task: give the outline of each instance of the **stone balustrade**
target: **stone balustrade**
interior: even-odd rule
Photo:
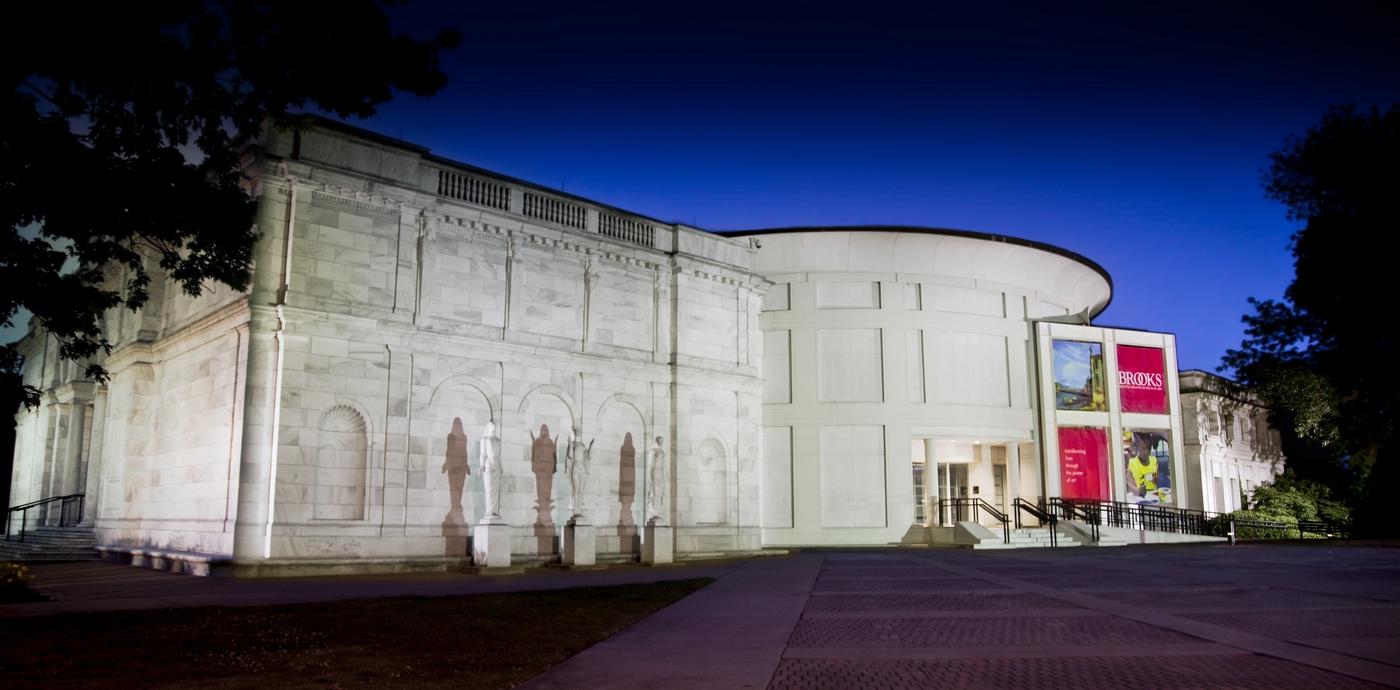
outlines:
[[[447,198],[492,210],[504,212],[559,226],[593,233],[619,241],[649,248],[657,248],[657,222],[521,185],[504,180],[490,179],[488,175],[438,168],[436,193]]]

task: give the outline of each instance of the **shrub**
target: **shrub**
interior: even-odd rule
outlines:
[[[1264,516],[1258,519],[1280,520],[1291,517],[1295,521],[1325,521],[1344,524],[1350,522],[1350,508],[1343,502],[1333,498],[1331,491],[1327,486],[1312,481],[1299,479],[1290,473],[1278,476],[1272,483],[1262,485],[1256,488],[1250,507],[1251,512]]]
[[[1235,522],[1236,539],[1289,539],[1298,537],[1298,519],[1290,515],[1281,515],[1251,510],[1239,510],[1216,518],[1219,522],[1218,533],[1222,536],[1228,534],[1231,520]]]
[[[35,601],[40,601],[45,598],[29,588],[32,577],[26,566],[17,563],[5,562],[0,562],[0,602],[13,603]]]

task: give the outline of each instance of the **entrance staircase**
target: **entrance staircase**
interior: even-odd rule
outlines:
[[[951,529],[952,545],[979,550],[1066,547],[1075,547],[1084,545],[1084,541],[1071,530],[1062,525],[1054,527],[1027,527],[1004,530],[999,527],[993,528],[970,521],[957,522]],[[1051,529],[1055,530],[1052,542]]]
[[[1012,548],[1047,548],[1052,546],[1059,547],[1075,547],[1083,545],[1071,532],[1063,528],[1056,528],[1054,543],[1052,544],[1050,527],[1041,527],[1037,528],[1019,528],[1010,530],[1010,544]]]
[[[73,526],[69,527],[33,527],[25,531],[22,542],[17,535],[10,536],[9,540],[0,539],[0,561],[23,562],[49,562],[95,560],[99,558],[94,530],[90,527]]]

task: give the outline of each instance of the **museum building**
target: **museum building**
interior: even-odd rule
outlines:
[[[759,551],[767,547],[941,542],[953,539],[947,498],[976,499],[1010,514],[1015,499],[1089,498],[1213,510],[1230,508],[1197,422],[1211,394],[1192,391],[1192,436],[1185,433],[1173,335],[1090,325],[1113,294],[1109,275],[1086,257],[1033,241],[963,231],[902,227],[780,228],[721,234],[647,217],[435,156],[429,150],[327,120],[300,132],[270,132],[247,163],[260,234],[249,292],[219,289],[195,299],[157,278],[141,311],[113,310],[105,318],[107,383],[83,380],[81,365],[60,360],[53,339],[34,331],[22,341],[25,382],[44,391],[43,405],[19,413],[10,505],[72,496],[30,510],[28,526],[80,519],[108,556],[201,573],[225,565],[247,574],[455,568],[490,538],[515,566],[569,561],[581,539],[599,562],[635,560],[664,536],[677,559]],[[498,430],[497,452],[482,442],[488,423]]]

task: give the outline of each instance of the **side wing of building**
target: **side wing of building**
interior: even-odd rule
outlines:
[[[257,278],[252,295],[252,326],[235,555],[240,562],[458,559],[466,555],[469,530],[485,513],[479,442],[489,421],[500,429],[504,478],[501,516],[513,527],[512,550],[518,563],[555,555],[560,531],[572,512],[582,512],[596,525],[603,558],[629,558],[636,552],[648,487],[648,456],[663,458],[667,516],[675,528],[678,554],[757,549],[760,339],[756,319],[766,281],[753,273],[751,244],[635,215],[442,160],[401,144],[320,128],[270,138],[263,167]],[[588,453],[588,474],[575,497],[564,457],[575,430]]]

